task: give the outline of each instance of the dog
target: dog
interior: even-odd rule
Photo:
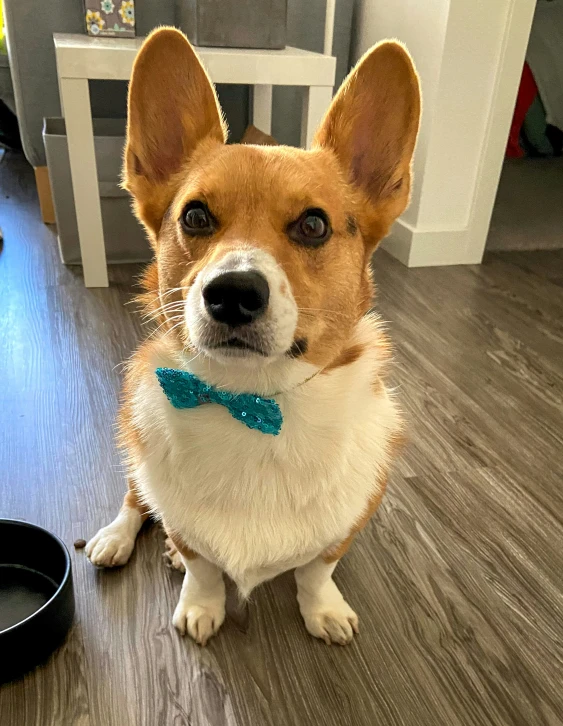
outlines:
[[[261,583],[294,568],[299,606],[308,633],[329,643],[348,644],[358,630],[358,618],[331,578],[336,565],[379,505],[404,428],[397,402],[383,381],[390,358],[389,343],[376,316],[370,313],[373,295],[369,264],[375,247],[408,204],[411,182],[411,162],[418,131],[420,111],[419,81],[409,54],[399,42],[385,40],[368,51],[342,84],[316,134],[311,150],[269,145],[226,145],[226,127],[213,85],[184,34],[172,28],[160,28],[147,37],[135,61],[129,92],[124,182],[155,252],[144,277],[142,301],[158,328],[134,353],[127,366],[119,422],[119,440],[127,460],[128,490],[116,519],[90,539],[85,553],[99,567],[123,566],[131,555],[139,528],[149,514],[160,519],[169,538],[169,555],[186,572],[172,623],[203,646],[225,620],[225,572],[236,584],[243,598]]]

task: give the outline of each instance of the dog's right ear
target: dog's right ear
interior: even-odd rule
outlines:
[[[151,33],[141,48],[136,58],[129,87],[127,138],[124,168],[124,186],[133,194],[137,216],[145,224],[154,242],[160,228],[163,216],[173,197],[178,183],[178,174],[199,143],[206,139],[210,143],[224,143],[226,139],[226,128],[213,86],[188,40],[181,32],[173,28],[160,28]]]

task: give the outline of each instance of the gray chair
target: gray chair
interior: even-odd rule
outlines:
[[[25,155],[34,168],[44,222],[54,222],[42,135],[43,118],[61,116],[54,49],[52,36],[54,32],[84,33],[84,18],[82,0],[3,0],[15,101]],[[288,44],[309,50],[323,52],[325,0],[288,0]],[[280,143],[299,144],[301,104],[298,88],[275,88],[274,93],[273,120],[273,134]],[[93,81],[90,88],[94,117],[117,118],[126,116],[126,82]],[[337,0],[334,34],[333,52],[337,59],[337,84],[341,81],[348,69],[350,52],[353,0]],[[248,123],[249,88],[237,86],[223,86],[218,89],[221,103],[227,116],[233,140],[239,139]],[[175,23],[175,0],[135,0],[137,35],[146,35],[154,26]]]

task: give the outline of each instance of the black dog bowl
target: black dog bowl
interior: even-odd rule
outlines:
[[[12,680],[45,660],[64,639],[72,623],[75,609],[70,558],[67,548],[59,538],[41,527],[21,521],[0,519],[0,682]]]

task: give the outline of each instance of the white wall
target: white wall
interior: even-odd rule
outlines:
[[[478,262],[482,255],[524,56],[535,0],[373,0],[360,0],[357,14],[355,56],[359,57],[369,46],[385,37],[396,37],[406,43],[419,70],[423,97],[423,113],[420,136],[413,165],[415,175],[411,205],[394,227],[391,236],[384,244],[397,257],[410,266]],[[486,185],[482,184],[484,174],[488,176]]]

